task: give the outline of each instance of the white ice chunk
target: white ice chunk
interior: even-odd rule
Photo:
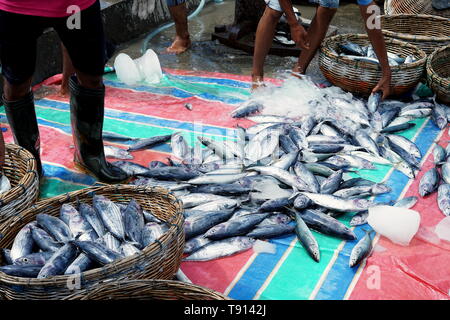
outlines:
[[[450,241],[450,216],[448,216],[440,221],[436,226],[435,228],[435,232],[439,238],[443,240]]]
[[[156,53],[152,49],[148,49],[143,56],[139,58],[134,60],[134,61],[138,67],[142,80],[148,83],[159,83],[163,76],[162,71],[158,57]]]
[[[120,53],[116,58],[114,62],[114,66],[118,79],[128,85],[134,85],[140,81],[144,81],[148,83],[156,83],[160,82],[163,76],[159,60],[157,54],[152,49],[148,49],[142,57],[132,60],[126,53]]]
[[[420,239],[426,242],[437,245],[440,243],[440,239],[438,236],[431,228],[427,227],[420,227],[416,235],[416,238]]]
[[[266,241],[256,240],[253,246],[253,248],[254,252],[259,253],[264,253],[275,254],[276,252],[276,247],[275,245],[271,243]]]
[[[139,70],[137,66],[131,58],[131,57],[124,53],[120,53],[116,58],[114,62],[114,68],[117,76],[119,80],[127,85],[133,85],[140,81],[141,81],[141,76]]]
[[[416,211],[409,209],[402,208],[382,205],[369,208],[368,224],[378,233],[386,237],[396,244],[407,246],[417,232],[420,225],[420,214]]]

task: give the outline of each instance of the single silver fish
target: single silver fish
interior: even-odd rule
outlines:
[[[213,241],[207,244],[200,248],[190,255],[183,260],[186,261],[207,261],[217,259],[223,257],[229,256],[235,254],[248,250],[253,247],[254,243],[256,240],[252,238],[244,236],[237,237],[233,237],[217,241]]]

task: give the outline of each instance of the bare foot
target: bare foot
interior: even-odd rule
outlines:
[[[251,91],[253,91],[261,87],[265,87],[264,81],[262,76],[252,76],[252,84]]]
[[[304,77],[305,73],[301,67],[297,64],[296,64],[292,71],[292,75],[300,79],[302,79]]]
[[[182,38],[178,36],[176,36],[175,39],[170,47],[169,46],[166,50],[168,53],[179,54],[183,53],[190,48],[191,44],[190,38],[189,37],[185,38]]]

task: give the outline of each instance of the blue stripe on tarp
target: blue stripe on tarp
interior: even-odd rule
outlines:
[[[196,126],[195,124],[191,123],[154,117],[140,114],[137,114],[105,108],[105,117],[111,118],[117,120],[125,120],[139,123],[143,125],[152,126],[152,125],[167,128],[167,129],[191,131],[195,132]],[[236,130],[231,128],[226,128],[202,124],[198,125],[203,131],[198,133],[213,132],[220,135],[230,137],[236,137]],[[41,107],[49,107],[64,111],[70,111],[70,107],[69,104],[63,102],[45,99],[35,101],[35,105]]]
[[[159,87],[148,85],[141,85],[129,86],[123,83],[115,81],[109,80],[104,79],[104,84],[108,86],[118,88],[150,93],[161,95],[167,95],[172,96],[178,98],[189,98],[195,96],[205,100],[223,102],[223,103],[233,105],[242,103],[244,100],[236,98],[222,97],[212,94],[208,93],[194,94],[187,91],[172,87]]]
[[[286,235],[288,236],[279,237],[268,242],[275,244],[276,252],[273,254],[263,253],[259,253],[246,271],[228,294],[228,296],[236,300],[250,300],[254,297],[270,275],[277,264],[296,236],[294,235]]]
[[[177,75],[166,73],[167,78],[175,78],[179,80],[188,82],[193,83],[202,83],[222,85],[224,86],[242,88],[247,89],[251,88],[251,84],[237,80],[218,78],[203,77],[186,75]]]
[[[88,186],[92,186],[97,182],[92,176],[85,174],[69,170],[68,168],[52,163],[52,164],[47,163],[43,162],[43,168],[45,176],[52,177],[56,177],[64,181],[71,183],[80,184]]]
[[[320,300],[342,300],[345,296],[350,285],[359,267],[349,268],[348,263],[351,251],[356,244],[358,240],[354,241],[347,241],[328,274],[317,294],[315,299]],[[378,202],[383,202],[398,199],[410,179],[395,169],[389,178],[385,183],[392,188],[392,192],[388,195],[379,195],[374,199]],[[430,148],[436,138],[440,134],[440,129],[436,127],[432,121],[428,121],[416,138],[415,143],[424,156]],[[361,226],[357,226],[354,231],[359,240],[365,234],[364,230],[374,230],[367,224]]]

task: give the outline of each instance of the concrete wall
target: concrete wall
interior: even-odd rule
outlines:
[[[171,21],[170,15],[165,0],[107,0],[101,2],[104,27],[107,38],[114,44],[119,46],[134,39],[138,38],[150,32],[160,25]],[[37,84],[50,77],[62,72],[62,62],[59,39],[55,31],[49,29],[38,39],[37,50],[36,70],[33,79],[33,85]],[[188,0],[187,4],[190,12],[195,10],[201,0]],[[0,77],[0,93],[3,93],[3,77]]]

